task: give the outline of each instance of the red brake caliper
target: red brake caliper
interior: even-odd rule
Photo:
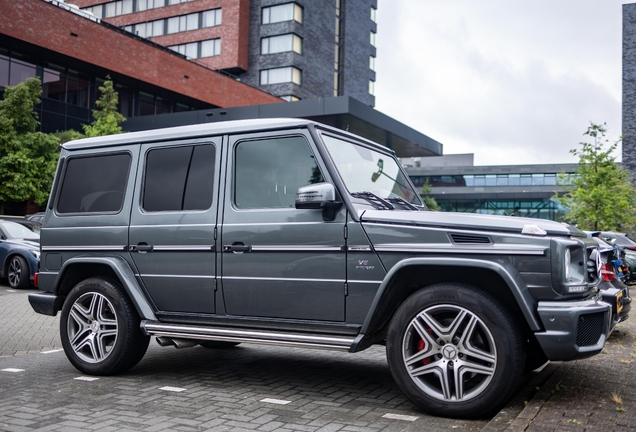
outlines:
[[[417,345],[417,350],[419,351],[423,351],[426,347],[427,345],[425,341],[426,340],[420,339]],[[429,365],[431,361],[430,356],[422,360],[423,365]],[[432,335],[432,329],[426,327],[427,332]]]

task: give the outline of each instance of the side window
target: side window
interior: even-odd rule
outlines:
[[[61,214],[76,213],[98,213],[119,212],[122,208],[123,202],[131,161],[131,154],[115,154],[110,155],[87,157],[80,157],[69,159],[62,183],[59,199],[57,203],[56,211]]]
[[[235,154],[234,186],[235,202],[236,206],[243,209],[258,208],[293,208],[295,204],[295,196],[299,187],[324,181],[323,177],[309,148],[307,141],[302,137],[286,137],[263,140],[244,141],[237,144]]]
[[[168,211],[207,210],[212,205],[214,173],[215,149],[213,145],[199,145],[149,150],[147,155],[143,197],[143,209],[151,212]]]

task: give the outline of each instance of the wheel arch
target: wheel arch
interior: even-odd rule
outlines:
[[[537,304],[517,270],[505,260],[489,260],[455,257],[420,257],[405,259],[390,269],[377,292],[359,334],[351,347],[350,352],[360,351],[383,339],[390,321],[400,304],[413,293],[425,287],[440,283],[461,283],[473,286],[491,295],[512,311],[522,328],[529,333],[541,330],[541,325],[534,313]]]
[[[53,291],[57,297],[65,298],[71,290],[71,289],[81,281],[91,277],[103,277],[115,280],[122,286],[133,303],[141,319],[156,320],[153,309],[144,294],[136,279],[132,270],[129,265],[122,257],[116,256],[102,256],[98,257],[84,256],[79,256],[67,260],[62,267],[55,281]],[[58,305],[62,307],[63,301]]]

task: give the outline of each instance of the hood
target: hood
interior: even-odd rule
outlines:
[[[369,222],[449,228],[454,229],[463,229],[504,232],[520,234],[525,225],[537,225],[552,236],[567,236],[586,237],[585,233],[574,227],[553,221],[541,219],[506,216],[486,215],[480,214],[424,211],[374,210],[365,210],[360,213],[361,222]]]
[[[8,242],[7,243],[18,245],[31,249],[39,250],[40,246],[40,240],[38,239],[10,239],[6,241]]]

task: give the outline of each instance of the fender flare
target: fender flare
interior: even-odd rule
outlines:
[[[81,264],[96,264],[105,265],[111,268],[118,277],[120,282],[135,306],[142,320],[149,320],[158,321],[154,313],[135,277],[134,273],[126,260],[118,256],[78,256],[69,259],[63,265],[54,283],[54,292],[56,292],[62,281],[68,268],[74,265]]]
[[[355,352],[365,349],[369,346],[368,333],[370,329],[374,331],[374,320],[377,316],[377,312],[388,295],[388,287],[397,273],[408,267],[415,266],[458,267],[458,266],[480,268],[490,270],[499,275],[508,286],[526,321],[532,331],[540,331],[542,327],[534,313],[537,303],[530,293],[526,284],[514,266],[504,260],[483,260],[471,258],[451,257],[417,257],[404,259],[391,268],[383,280],[376,294],[358,335],[350,348],[350,352]]]

